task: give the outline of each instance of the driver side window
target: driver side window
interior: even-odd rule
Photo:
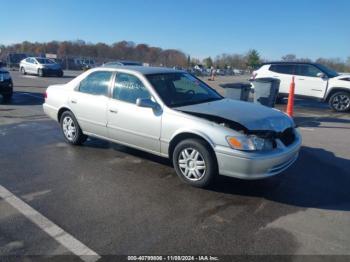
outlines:
[[[311,77],[317,77],[317,74],[322,72],[321,70],[312,65],[299,65],[295,68],[297,69],[296,72],[297,75]]]

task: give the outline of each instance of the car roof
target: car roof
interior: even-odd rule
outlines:
[[[48,59],[53,60],[51,58],[41,57],[36,57],[32,56],[34,57],[27,57],[23,59],[31,58],[34,59],[32,58],[37,59]]]
[[[184,71],[170,68],[162,67],[158,67],[138,66],[127,66],[109,65],[105,65],[104,67],[100,67],[97,69],[107,69],[105,68],[116,69],[127,70],[131,72],[139,73],[145,75],[152,74],[171,73],[183,73]]]

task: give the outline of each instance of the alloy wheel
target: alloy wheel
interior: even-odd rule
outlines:
[[[69,141],[73,141],[75,138],[77,134],[77,130],[73,119],[69,116],[65,116],[62,123],[62,128],[65,136]]]
[[[202,156],[196,149],[192,148],[184,148],[180,153],[178,159],[178,165],[180,169],[182,174],[188,179],[192,181],[197,181],[201,179],[202,179],[206,172],[206,165],[203,157]]]
[[[338,111],[344,111],[350,108],[350,97],[346,95],[342,94],[339,94],[333,98],[332,103],[333,108],[337,110]]]

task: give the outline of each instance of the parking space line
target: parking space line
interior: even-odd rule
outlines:
[[[315,130],[313,128],[299,127],[300,130],[313,131]]]
[[[4,187],[0,185],[0,198],[1,198],[16,209],[27,218],[35,224],[41,229],[66,248],[74,254],[80,257],[83,261],[90,262],[94,262],[102,258],[95,252],[58,226],[34,209],[17,197]]]

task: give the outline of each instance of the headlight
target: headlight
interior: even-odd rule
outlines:
[[[246,135],[243,135],[239,136],[233,136],[227,137],[228,144],[233,148],[238,150],[247,151],[254,151],[269,150],[273,149],[273,143],[271,140],[267,139],[261,138],[255,135],[251,135],[247,136]]]

